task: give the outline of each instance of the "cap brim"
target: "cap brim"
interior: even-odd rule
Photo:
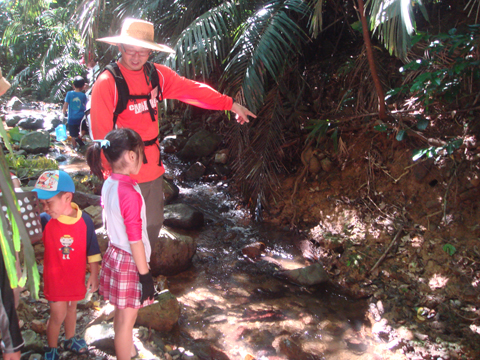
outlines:
[[[113,37],[108,37],[96,39],[96,41],[104,42],[113,45],[123,44],[135,46],[138,46],[156,51],[160,51],[170,53],[175,53],[175,50],[165,45],[159,44],[145,40],[141,40],[127,36],[115,36]]]
[[[38,199],[45,200],[47,200],[55,196],[61,192],[59,191],[48,191],[40,189],[34,189],[31,191],[37,192]]]

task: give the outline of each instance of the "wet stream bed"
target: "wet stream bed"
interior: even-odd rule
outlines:
[[[190,269],[175,276],[169,276],[167,281],[169,290],[176,296],[183,306],[178,326],[172,334],[183,347],[189,348],[201,358],[239,359],[373,359],[376,352],[381,359],[381,349],[377,348],[365,316],[367,309],[367,301],[347,299],[327,285],[307,288],[293,284],[275,275],[278,270],[302,268],[309,265],[295,245],[299,238],[292,232],[252,221],[246,209],[239,209],[234,199],[228,195],[226,183],[213,183],[179,184],[180,194],[175,202],[189,204],[202,211],[205,217],[205,226],[195,233],[189,232],[197,241],[197,251]],[[263,256],[253,260],[241,252],[246,245],[259,242],[266,244]],[[167,163],[167,177],[177,171],[169,168]],[[212,355],[212,350],[224,355]]]
[[[205,226],[197,231],[180,232],[196,238],[197,248],[191,268],[177,275],[167,277],[165,286],[181,303],[181,314],[178,323],[170,333],[159,333],[160,343],[165,347],[157,353],[145,344],[151,351],[141,351],[141,358],[174,359],[320,359],[389,359],[392,353],[374,339],[366,316],[368,305],[366,301],[349,299],[328,285],[305,288],[291,283],[275,274],[280,270],[301,268],[310,265],[296,245],[300,236],[285,229],[254,222],[246,210],[238,206],[237,202],[228,193],[228,184],[221,182],[201,183],[179,183],[180,193],[174,203],[186,203],[202,211],[205,217]],[[67,159],[60,163],[60,168],[68,172],[88,171],[83,156],[66,147],[48,155],[53,158],[61,152]],[[263,255],[254,260],[241,252],[246,245],[259,242],[265,244]],[[176,178],[185,165],[173,160],[167,167],[166,177]],[[170,356],[168,350],[176,350],[180,357]],[[114,358],[105,354],[101,356],[95,358]]]

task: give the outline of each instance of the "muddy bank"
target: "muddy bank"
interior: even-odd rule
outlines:
[[[280,197],[284,200],[272,205],[272,209],[266,221],[280,226],[292,228],[304,237],[296,244],[310,262],[321,261],[337,287],[350,296],[369,299],[370,308],[366,315],[375,330],[388,326],[397,329],[408,329],[417,344],[392,343],[392,355],[401,351],[408,358],[466,358],[475,359],[480,357],[480,235],[479,184],[480,164],[478,150],[459,149],[450,156],[412,161],[412,152],[423,145],[412,139],[399,142],[383,133],[365,132],[341,135],[346,148],[337,153],[328,147],[315,149],[333,162],[330,170],[299,177],[301,166],[296,176],[283,179]],[[384,334],[380,338],[387,343],[395,340]]]

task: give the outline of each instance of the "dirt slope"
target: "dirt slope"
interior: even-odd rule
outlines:
[[[474,147],[470,150],[462,148],[449,155],[445,154],[435,159],[412,161],[412,150],[427,146],[414,138],[396,142],[394,135],[372,131],[342,133],[339,153],[335,153],[330,146],[303,152],[303,162],[316,172],[315,160],[329,159],[316,175],[310,172],[301,178],[301,167],[295,176],[283,179],[279,195],[283,200],[272,202],[272,209],[267,220],[280,225],[292,227],[303,233],[305,240],[299,244],[308,260],[322,262],[340,291],[356,297],[368,296],[372,304],[372,312],[367,314],[373,325],[383,318],[394,330],[404,326],[412,332],[415,343],[421,343],[418,348],[404,341],[391,350],[429,359],[435,351],[444,351],[444,357],[480,359],[480,195],[480,151]],[[387,256],[375,267],[377,262],[390,246]],[[382,340],[387,342],[392,340],[387,333]]]

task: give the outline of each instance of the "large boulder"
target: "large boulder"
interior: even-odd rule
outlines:
[[[216,150],[222,139],[223,138],[219,135],[208,132],[207,130],[201,129],[193,135],[189,139],[181,151],[178,152],[177,155],[180,159],[185,161],[192,160],[207,156],[211,154]]]
[[[165,178],[165,176],[162,178],[164,179],[163,188],[165,204],[169,203],[178,197],[179,193],[179,188],[170,180]]]
[[[111,354],[115,354],[114,339],[115,335],[113,327],[113,323],[109,323],[105,322],[105,323],[94,325],[86,329],[84,338],[86,342],[89,346],[93,346],[107,353]]]
[[[328,273],[324,269],[322,263],[315,263],[315,264],[302,268],[291,270],[285,270],[277,272],[276,275],[278,276],[287,278],[290,281],[298,285],[305,286],[310,286],[317,285],[321,283],[327,282],[329,279]]]
[[[48,132],[42,131],[35,131],[37,132],[32,132],[23,136],[20,142],[20,149],[24,150],[28,153],[36,154],[41,153],[47,153],[49,149],[50,145],[50,136]]]
[[[101,206],[91,205],[86,208],[83,211],[88,214],[91,218],[94,224],[95,229],[99,229],[99,228],[103,227],[103,216],[102,218],[103,209]]]
[[[171,294],[169,290],[164,290],[155,296],[155,302],[151,305],[144,307],[139,310],[136,322],[136,326],[142,326],[159,331],[166,332],[171,331],[175,324],[177,324],[180,314],[180,305],[175,296]]]
[[[186,143],[187,141],[186,137],[178,135],[169,135],[164,138],[160,145],[163,149],[164,154],[165,153],[175,153],[181,150]]]
[[[174,204],[170,205],[166,205],[164,209],[164,225],[175,228],[186,229],[198,229],[204,225],[204,216],[202,212],[191,206],[186,204]]]
[[[57,126],[63,123],[63,116],[61,113],[57,112],[50,112],[45,116],[44,121],[44,128],[49,131],[53,131]]]
[[[191,266],[191,262],[196,250],[196,240],[189,236],[179,234],[172,231],[170,229],[162,228],[159,237],[156,239],[150,239],[152,249],[152,253],[150,261],[150,265],[153,276],[164,275],[175,275],[185,270]]]
[[[5,122],[8,127],[15,127],[18,123],[18,122],[22,120],[23,117],[21,115],[17,114],[9,114],[5,116]]]
[[[15,96],[11,98],[6,105],[7,110],[11,110],[15,111],[20,110],[23,108],[23,104],[21,100]]]
[[[80,208],[81,209],[87,208],[87,207],[92,205],[96,206],[100,206],[101,204],[101,196],[82,192],[80,191],[76,191],[73,196],[73,202],[75,202]]]
[[[27,130],[39,130],[44,128],[45,121],[44,120],[43,116],[39,114],[32,114],[27,117],[21,120],[17,123],[17,126]]]
[[[186,170],[185,175],[185,179],[188,180],[197,180],[201,178],[205,173],[206,171],[206,167],[202,163],[197,161],[191,167]]]

